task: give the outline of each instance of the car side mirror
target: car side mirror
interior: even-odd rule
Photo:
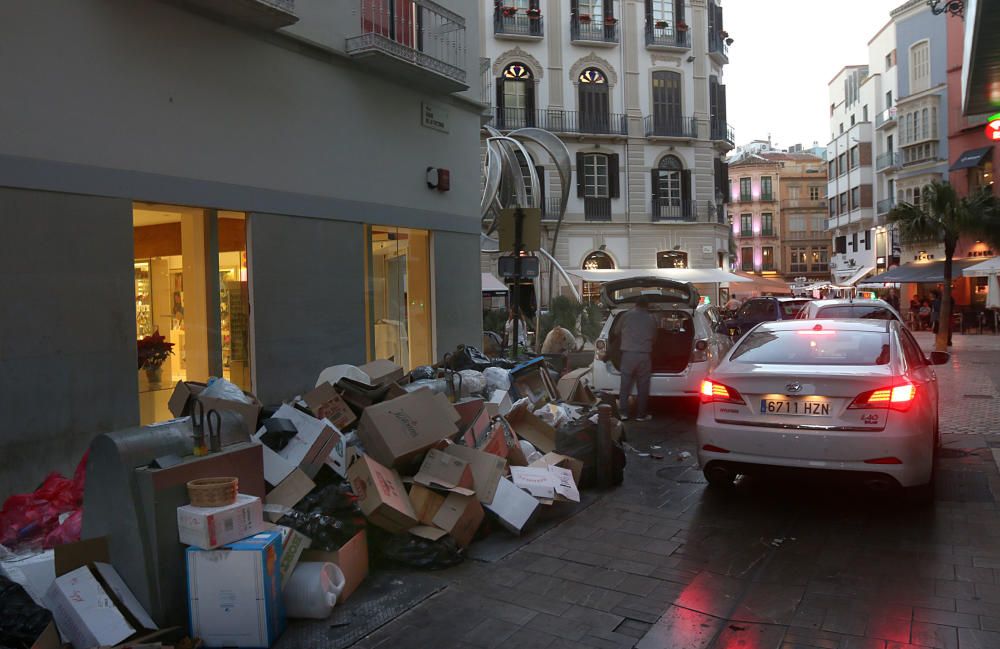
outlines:
[[[950,353],[942,351],[931,351],[929,358],[926,359],[929,364],[934,365],[940,365],[947,364],[950,360]]]

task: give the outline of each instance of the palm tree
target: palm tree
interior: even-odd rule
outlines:
[[[949,182],[934,181],[923,189],[921,204],[901,203],[888,213],[888,222],[897,225],[902,242],[915,244],[943,242],[945,250],[945,259],[939,323],[935,346],[938,351],[946,351],[951,334],[952,278],[952,262],[959,239],[965,235],[983,235],[992,239],[996,237],[996,220],[999,213],[997,200],[986,190],[961,198]]]

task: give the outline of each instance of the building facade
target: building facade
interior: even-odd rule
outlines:
[[[451,0],[215,2],[42,0],[0,7],[0,41],[11,55],[0,58],[6,101],[0,102],[0,240],[4,241],[0,277],[8,305],[1,315],[0,403],[8,414],[0,431],[0,495],[34,486],[47,470],[71,470],[95,434],[170,417],[164,406],[175,381],[224,376],[270,404],[303,393],[329,365],[389,356],[407,368],[431,362],[457,344],[480,340],[478,130],[480,125],[479,12],[476,4]],[[175,345],[160,374],[136,372],[138,338],[157,332]],[[450,186],[428,187],[428,169],[450,170]]]
[[[730,195],[729,213],[737,248],[736,268],[742,272],[779,276],[787,282],[803,284],[829,278],[829,241],[826,231],[826,165],[821,157],[808,153],[778,152],[748,144],[742,156],[729,159]]]
[[[573,189],[553,255],[568,269],[595,268],[719,267],[728,265],[728,226],[723,220],[728,178],[722,158],[734,143],[726,118],[726,97],[723,73],[732,40],[724,28],[722,7],[714,0],[504,0],[483,16],[484,87],[489,86],[490,123],[502,131],[533,125],[556,133],[569,148],[573,162]],[[537,169],[545,187],[543,224],[549,247],[558,213],[559,180],[553,167],[544,165]],[[496,256],[483,258],[483,271],[495,271]],[[595,297],[596,287],[580,285],[587,298]]]

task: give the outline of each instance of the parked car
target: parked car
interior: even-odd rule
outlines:
[[[802,319],[838,319],[849,318],[904,321],[901,315],[886,301],[879,299],[825,299],[809,301],[799,312],[797,318]]]
[[[726,327],[731,336],[737,339],[760,322],[794,319],[804,305],[810,301],[808,298],[778,297],[752,297],[743,303],[737,311],[735,317],[726,320]]]
[[[699,305],[700,295],[692,284],[652,277],[642,277],[606,282],[602,288],[601,301],[611,311],[597,340],[593,370],[593,387],[597,390],[605,390],[615,394],[619,392],[621,355],[620,344],[621,314],[633,306],[636,299],[642,294],[649,299],[651,312],[657,319],[659,326],[652,356],[651,396],[670,397],[697,397],[701,381],[729,349],[732,342],[727,334],[716,307],[711,305]]]
[[[949,354],[935,351],[927,358],[908,329],[898,321],[825,320],[798,320],[760,324],[746,334],[702,384],[697,436],[699,462],[710,485],[731,485],[737,475],[770,466],[849,472],[873,488],[920,487],[928,495],[933,479],[933,457],[940,443],[937,381],[932,365],[947,363]]]

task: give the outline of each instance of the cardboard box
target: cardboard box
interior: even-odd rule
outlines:
[[[315,488],[315,484],[304,472],[296,468],[264,498],[264,516],[271,522],[275,522],[283,516],[286,509],[291,509]],[[285,543],[286,549],[289,544]]]
[[[413,478],[416,483],[427,487],[468,496],[475,495],[473,476],[469,463],[465,460],[437,449],[431,449],[427,454],[418,472]]]
[[[446,498],[445,494],[439,493],[428,488],[420,484],[413,484],[410,489],[409,494],[410,500],[415,512],[418,522],[424,525],[432,525],[434,515],[439,509]]]
[[[44,597],[56,577],[55,571],[54,550],[47,550],[28,554],[12,555],[0,562],[0,575],[22,586],[27,594],[39,605],[44,607]]]
[[[509,413],[513,406],[509,392],[501,390],[494,390],[486,404],[487,410],[492,417],[499,415],[505,415]]]
[[[394,382],[403,378],[404,374],[403,368],[389,360],[379,359],[358,367],[363,372],[369,377],[371,385],[382,385]]]
[[[421,389],[397,398],[366,408],[362,415],[357,431],[358,436],[368,454],[378,462],[388,467],[403,467],[440,441],[453,435],[458,431],[454,421],[458,413],[446,401],[442,402],[429,390]]]
[[[527,461],[521,448],[516,434],[505,419],[501,417],[493,421],[484,438],[478,441],[476,446],[478,450],[498,456],[513,466],[527,466]]]
[[[338,599],[338,603],[343,603],[360,585],[368,575],[369,567],[367,536],[365,530],[361,530],[336,552],[326,552],[310,549],[303,552],[301,561],[314,561],[334,563],[340,568],[345,578],[345,586]]]
[[[505,417],[519,438],[527,440],[543,454],[556,451],[556,430],[543,420],[536,416],[528,409],[527,403],[515,408]]]
[[[311,413],[318,419],[327,419],[340,430],[345,430],[357,421],[357,416],[336,390],[333,385],[328,382],[324,382],[306,394],[302,398]]]
[[[332,451],[341,440],[340,432],[329,421],[317,419],[287,404],[283,404],[273,416],[292,421],[298,431],[297,435],[288,442],[287,447],[275,452],[287,461],[303,470],[311,479],[319,470],[328,459]],[[259,441],[264,431],[259,431],[254,437]]]
[[[302,555],[311,545],[311,540],[303,534],[289,527],[283,526],[275,526],[275,530],[281,533],[282,541],[282,549],[280,563],[281,586],[283,591],[292,573],[299,562]]]
[[[61,546],[55,551],[56,578],[45,595],[45,605],[52,613],[56,625],[76,649],[88,649],[101,646],[113,646],[128,640],[141,640],[158,630],[156,625],[108,561],[107,543],[103,538]]]
[[[450,493],[439,504],[431,517],[429,526],[425,525],[415,527],[410,530],[411,534],[432,540],[436,540],[445,534],[451,535],[460,547],[467,547],[474,537],[485,515],[482,506],[476,497]]]
[[[550,504],[555,501],[580,502],[580,496],[571,471],[557,466],[548,465],[543,467],[511,467],[511,479],[515,486]]]
[[[348,470],[348,479],[354,492],[358,499],[358,504],[370,523],[394,533],[405,531],[417,524],[417,516],[411,503],[398,473],[380,464],[370,456],[365,455],[358,458]]]
[[[239,647],[243,649],[266,649],[273,644],[284,629],[286,623],[281,590],[280,559],[282,554],[281,533],[277,531],[266,531],[216,550],[189,548],[186,554],[191,636],[200,637],[207,647]]]
[[[508,478],[502,478],[498,484],[498,488],[492,503],[485,505],[486,509],[492,513],[504,527],[513,533],[519,535],[531,520],[540,506],[538,500],[517,487]]]
[[[177,515],[179,537],[180,543],[205,549],[210,549],[229,544],[265,530],[261,500],[253,496],[238,494],[236,502],[228,506],[205,508],[188,505],[178,508]]]
[[[549,374],[547,366],[542,358],[538,358],[514,368],[510,372],[512,391],[521,398],[528,398],[535,408],[558,400],[559,396],[557,388]]]
[[[243,392],[251,400],[250,404],[227,400],[207,397],[201,400],[206,410],[229,411],[235,412],[241,416],[248,438],[256,432],[261,405],[256,396],[250,393]],[[190,407],[192,398],[196,397],[208,386],[204,383],[179,381],[176,386],[168,402],[168,408],[175,417],[182,417],[190,414]]]
[[[528,466],[534,467],[555,466],[570,470],[575,484],[579,485],[584,466],[584,462],[578,459],[557,453],[548,453]]]
[[[445,453],[462,459],[468,462],[473,476],[473,486],[477,496],[481,503],[486,504],[492,502],[500,480],[504,475],[507,465],[506,460],[494,454],[459,445],[451,445],[444,449]]]
[[[54,622],[49,622],[43,631],[30,647],[30,649],[63,649],[63,645]]]
[[[557,390],[561,399],[568,404],[575,405],[590,406],[595,405],[598,401],[585,380],[585,376],[591,373],[591,367],[587,367],[577,369],[562,376],[557,385]]]

